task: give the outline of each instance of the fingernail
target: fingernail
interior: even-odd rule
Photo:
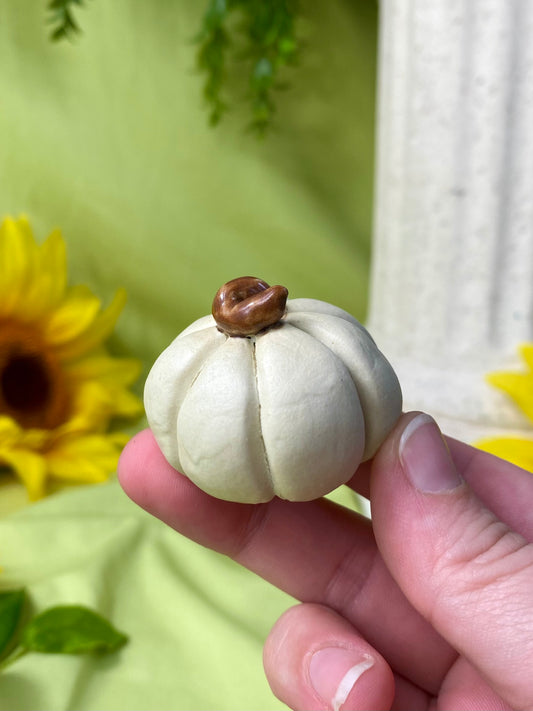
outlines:
[[[435,421],[428,414],[422,413],[411,420],[404,430],[400,439],[399,450],[400,460],[406,475],[416,489],[425,493],[442,493],[450,491],[460,485],[462,481],[452,460],[446,443]]]
[[[325,704],[334,711],[339,711],[362,674],[374,665],[374,659],[368,654],[359,655],[354,651],[340,647],[331,647],[321,649],[314,653],[311,659],[309,667],[309,674],[312,686]]]

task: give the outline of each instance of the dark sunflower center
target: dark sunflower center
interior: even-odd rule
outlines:
[[[28,415],[42,411],[50,402],[52,384],[47,368],[39,356],[35,355],[21,355],[12,357],[5,366],[1,374],[0,387],[2,391],[4,401],[9,409]]]
[[[0,322],[0,415],[8,415],[24,428],[53,429],[65,422],[69,416],[70,402],[68,382],[66,374],[52,349],[45,343],[36,329],[28,325],[13,321]]]

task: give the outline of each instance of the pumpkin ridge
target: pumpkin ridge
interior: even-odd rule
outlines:
[[[362,415],[365,434],[365,440],[369,431],[368,416],[364,404],[361,398],[360,385],[354,377],[350,369],[346,364],[340,354],[330,346],[316,333],[312,332],[296,322],[300,316],[304,316],[304,322],[306,316],[313,317],[313,312],[309,311],[303,311],[301,312],[293,312],[294,322],[287,317],[287,322],[291,323],[292,326],[302,331],[316,340],[328,350],[332,354],[334,358],[340,361],[346,370],[350,379],[354,386],[360,401]],[[374,342],[370,335],[362,325],[357,322],[357,325],[352,323],[343,317],[332,314],[323,314],[319,312],[321,317],[327,320],[334,319],[333,323],[337,321],[348,323],[355,327],[359,337],[359,344],[363,349],[367,350],[364,341],[364,336],[368,334],[373,344]],[[374,369],[376,358],[373,356],[372,371]],[[356,327],[361,325],[361,329]]]
[[[265,472],[269,482],[273,494],[275,494],[274,480],[263,434],[261,412],[261,402],[259,394],[256,349],[256,337],[249,337],[252,342],[252,347],[251,351],[252,355],[253,372],[254,378],[254,385],[256,393],[256,398],[258,406],[258,414],[259,436],[263,451],[265,463]]]
[[[342,361],[319,341],[290,323],[285,323],[282,328],[257,338],[258,385],[261,398],[263,432],[270,456],[277,496],[289,500],[306,501],[322,496],[345,482],[351,477],[361,459],[364,446],[364,427],[363,416],[355,387]]]
[[[391,418],[387,426],[382,426],[382,417],[380,430],[376,430],[376,422],[372,422],[373,412],[377,406],[384,412],[390,407],[392,412],[397,412],[393,402],[390,406],[381,398],[379,403],[375,400],[377,384],[382,386],[384,379],[389,379],[389,371],[396,380],[393,370],[383,353],[378,349],[374,340],[365,327],[356,320],[352,326],[356,327],[353,332],[357,339],[361,354],[366,365],[366,369],[362,371],[358,369],[353,370],[343,358],[339,349],[339,353],[323,339],[323,334],[315,330],[311,312],[294,312],[287,318],[287,322],[316,339],[344,364],[355,387],[361,404],[365,433],[365,450],[362,461],[366,461],[374,455],[377,448],[376,443],[381,443],[392,428],[397,417]],[[320,320],[330,321],[331,325],[338,321],[342,331],[347,329],[346,323],[351,323],[333,314],[320,314]],[[306,328],[305,319],[310,319],[312,328]],[[371,388],[365,387],[365,380],[373,384]],[[339,338],[339,346],[342,342],[344,338]],[[331,327],[326,330],[335,331]]]
[[[224,341],[218,344],[211,352],[207,358],[199,357],[200,366],[188,385],[181,402],[180,406],[177,410],[175,418],[176,423],[179,421],[179,413],[183,405],[193,386],[198,379],[205,368],[212,358],[214,358],[219,349],[226,341],[228,336]],[[177,439],[178,458],[181,463],[182,460],[182,445],[179,435]],[[204,328],[199,330],[205,330]]]
[[[293,322],[298,320],[300,316],[304,317],[313,315],[313,312],[309,311],[307,312],[303,311],[301,312],[295,312],[290,315],[294,317],[294,320],[287,317],[286,322],[291,324],[294,327],[310,336],[319,342],[337,359],[345,366],[350,378],[358,392],[358,385],[349,368],[347,368],[341,356],[330,346],[325,342],[318,335],[303,327],[300,324]],[[324,314],[319,315],[328,319],[331,318],[350,323],[348,320],[334,315]],[[363,418],[365,418],[365,414],[363,411]]]
[[[200,367],[193,377],[187,388],[185,395],[183,399],[185,399],[190,391],[194,384],[200,376],[206,365],[216,354],[218,350],[224,343],[220,343],[209,355],[207,358],[200,359],[201,361]]]

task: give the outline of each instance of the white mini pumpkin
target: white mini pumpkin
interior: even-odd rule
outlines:
[[[301,298],[287,301],[287,290],[248,276],[224,284],[214,301],[213,315],[200,318],[183,331],[157,359],[146,381],[144,397],[148,422],[167,461],[210,495],[227,500],[252,503],[266,502],[275,496],[294,501],[306,501],[325,495],[351,478],[361,461],[372,457],[401,414],[402,398],[397,376],[364,327],[348,313],[323,301]]]

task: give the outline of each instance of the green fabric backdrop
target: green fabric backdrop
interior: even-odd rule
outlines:
[[[278,97],[277,130],[262,143],[243,130],[249,115],[239,93],[232,97],[232,110],[219,128],[209,129],[201,97],[202,80],[195,71],[193,38],[199,26],[204,4],[179,0],[93,0],[75,12],[84,32],[72,43],[51,44],[46,35],[45,2],[0,0],[0,215],[26,213],[41,239],[59,225],[68,245],[71,282],[86,283],[107,302],[118,286],[125,286],[130,297],[111,344],[115,352],[141,357],[145,367],[137,392],[154,358],[188,322],[208,312],[214,292],[226,280],[248,273],[288,287],[291,297],[307,296],[332,302],[365,319],[370,251],[377,10],[370,0],[303,1],[305,45],[300,65],[289,76],[293,88]],[[185,541],[130,503],[115,484],[66,490],[28,507],[22,490],[9,475],[0,479],[0,587],[26,587],[37,609],[65,602],[90,603],[131,635],[131,643],[115,656],[98,660],[29,655],[0,676],[0,711],[81,709],[280,709],[262,674],[261,648],[269,627],[292,600],[223,558]]]

